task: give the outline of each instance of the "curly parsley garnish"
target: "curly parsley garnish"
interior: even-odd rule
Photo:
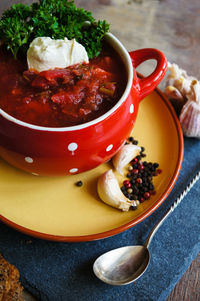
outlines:
[[[18,4],[12,5],[10,9],[6,10],[3,14],[0,20],[0,38],[11,52],[15,58],[16,58],[19,53],[26,54],[29,46],[33,39],[37,37],[50,37],[54,39],[62,39],[66,37],[69,39],[75,38],[77,42],[81,43],[86,48],[89,58],[92,58],[100,53],[102,45],[102,39],[109,30],[109,24],[105,21],[96,21],[92,16],[91,12],[87,11],[82,8],[77,8],[73,1],[63,0],[40,0],[40,1],[31,5]],[[89,25],[85,22],[88,21]]]

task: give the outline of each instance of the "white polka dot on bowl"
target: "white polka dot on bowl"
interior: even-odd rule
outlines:
[[[38,176],[40,175],[36,173],[32,173],[32,175],[37,176]]]
[[[68,171],[71,173],[76,173],[78,170],[78,168],[73,168]]]
[[[134,111],[134,105],[132,103],[130,106],[130,113],[132,114]]]
[[[106,149],[107,153],[108,152],[113,148],[113,144],[110,144]]]
[[[130,113],[133,114],[134,110],[134,105],[132,103],[130,106]]]
[[[33,159],[30,157],[25,157],[25,161],[28,163],[33,163]]]
[[[68,146],[68,150],[73,152],[74,151],[78,148],[78,144],[74,142],[70,143]]]

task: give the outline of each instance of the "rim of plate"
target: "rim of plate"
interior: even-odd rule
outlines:
[[[17,224],[0,215],[0,220],[12,228],[30,236],[45,240],[61,242],[83,242],[97,240],[110,237],[125,231],[129,229],[142,221],[152,214],[164,201],[170,193],[176,182],[180,172],[183,160],[184,146],[183,136],[181,126],[179,122],[175,112],[167,97],[163,94],[159,88],[156,88],[154,91],[159,94],[169,110],[174,121],[176,126],[178,136],[179,148],[179,154],[173,176],[166,189],[162,194],[160,198],[149,208],[143,213],[137,217],[133,220],[125,224],[110,230],[103,232],[93,234],[77,236],[68,236],[54,235],[35,231]],[[143,76],[138,73],[139,76],[143,77]]]

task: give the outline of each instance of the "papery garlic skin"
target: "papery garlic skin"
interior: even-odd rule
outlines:
[[[122,147],[112,159],[113,164],[116,170],[122,175],[123,175],[123,168],[128,164],[140,153],[141,149],[139,146],[132,144],[126,144],[122,146]]]
[[[100,176],[98,180],[97,187],[98,194],[102,201],[107,204],[115,208],[119,209],[123,211],[128,211],[133,204],[133,201],[132,201],[125,197],[121,190],[117,180],[112,170],[113,169],[110,169]]]
[[[190,97],[191,97],[182,108],[179,118],[182,128],[184,135],[188,137],[195,137],[199,139],[200,139],[200,83],[198,82],[193,82],[193,85]]]
[[[199,81],[195,80],[193,80],[191,85],[191,89],[190,93],[187,94],[188,100],[184,106],[183,107],[180,114],[179,118],[182,128],[184,135],[188,137],[195,137],[199,139],[200,139],[200,85]]]
[[[182,109],[179,119],[181,124],[184,135],[188,137],[195,137],[199,139],[200,139],[200,107],[196,102],[187,100],[187,102]]]
[[[181,76],[186,77],[187,77],[187,74],[185,70],[181,69],[178,65],[173,63],[172,65],[169,61],[168,63],[168,69],[170,70],[171,74],[170,78],[180,78]]]

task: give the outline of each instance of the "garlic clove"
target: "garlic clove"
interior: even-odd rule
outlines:
[[[112,161],[115,168],[122,176],[123,174],[123,168],[140,153],[141,149],[139,146],[132,144],[126,144],[122,146],[122,147],[113,158]]]
[[[188,100],[184,106],[183,107],[180,115],[179,118],[182,128],[184,135],[188,137],[195,137],[199,139],[200,139],[200,104],[194,101]]]
[[[173,86],[168,86],[165,88],[165,92],[168,97],[171,98],[179,100],[184,100],[184,97],[183,96],[177,88]]]
[[[165,92],[166,96],[170,99],[170,101],[174,108],[178,116],[179,116],[180,113],[182,108],[186,101],[186,99],[176,87],[170,85],[165,88]]]
[[[186,78],[182,76],[178,78],[177,78],[174,83],[174,85],[183,95],[187,95],[185,94],[189,93],[191,84],[192,83],[192,79],[188,78],[188,77]]]
[[[97,189],[99,196],[103,202],[109,205],[118,209],[120,209],[123,211],[128,211],[133,204],[133,202],[129,200],[129,199],[125,197],[121,190],[117,180],[112,170],[111,168],[99,177],[97,185]]]
[[[189,100],[197,102],[199,105],[200,107],[200,82],[197,80],[193,80],[191,83],[191,85],[189,93],[186,95],[188,99]]]

